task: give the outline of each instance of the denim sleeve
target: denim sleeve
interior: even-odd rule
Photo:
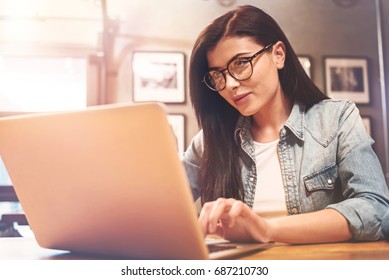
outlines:
[[[339,177],[341,181],[343,194],[346,199],[340,203],[332,204],[327,207],[337,210],[347,219],[355,240],[375,240],[382,239],[381,226],[381,221],[389,206],[389,192],[380,163],[375,153],[372,148],[373,140],[367,134],[358,110],[354,103],[349,102],[345,107],[339,121],[338,148],[338,155]]]
[[[198,182],[200,161],[203,153],[203,140],[202,131],[200,131],[192,140],[183,157],[182,161],[184,165],[187,175],[191,189],[194,201],[200,197],[200,192],[201,190]]]

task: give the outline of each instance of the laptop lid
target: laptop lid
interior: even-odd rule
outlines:
[[[0,153],[32,230],[40,246],[47,248],[67,250],[75,252],[84,252],[136,259],[205,259],[209,257],[197,219],[197,215],[185,172],[178,156],[176,142],[165,112],[161,106],[155,103],[125,105],[123,104],[91,107],[80,111],[25,115],[0,119]]]

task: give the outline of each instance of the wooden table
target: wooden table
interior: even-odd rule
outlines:
[[[300,245],[278,244],[267,250],[242,257],[239,259],[252,260],[389,260],[389,242],[383,241],[378,241],[376,242],[354,242],[334,243],[320,244]]]
[[[240,257],[239,259],[246,260],[377,260],[389,260],[389,242],[383,241],[377,241],[379,242],[343,243],[315,244],[309,245],[299,245],[277,244],[268,249]],[[95,259],[96,257],[89,255],[85,255],[73,254],[66,251],[44,249],[39,246],[33,237],[17,238],[0,238],[0,260],[24,260],[47,259],[68,259],[72,260],[83,259]]]

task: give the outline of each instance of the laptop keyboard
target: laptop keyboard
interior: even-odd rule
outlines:
[[[234,249],[238,247],[234,245],[220,244],[209,244],[207,245],[209,253],[213,253],[215,252],[222,251],[232,249]]]

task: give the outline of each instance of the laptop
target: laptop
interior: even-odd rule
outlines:
[[[40,113],[0,118],[0,155],[6,167],[29,224],[39,245],[45,248],[65,250],[72,252],[89,253],[119,258],[142,259],[223,259],[254,250],[262,250],[269,247],[271,243],[255,244],[234,244],[218,240],[212,240],[218,247],[217,252],[210,253],[198,223],[198,216],[184,168],[178,155],[175,137],[167,119],[167,115],[162,105],[155,103],[137,103],[94,106],[83,110],[53,113]]]

